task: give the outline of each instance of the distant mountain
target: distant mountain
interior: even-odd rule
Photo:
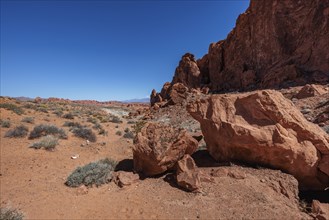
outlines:
[[[150,99],[148,98],[142,98],[140,99],[132,99],[123,101],[121,102],[130,103],[149,103],[150,101]]]
[[[11,97],[13,98],[20,101],[32,101],[35,99],[33,98],[21,96],[19,97]]]

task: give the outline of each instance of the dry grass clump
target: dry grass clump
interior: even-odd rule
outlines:
[[[110,182],[112,178],[112,173],[115,169],[117,162],[107,158],[94,162],[90,163],[82,167],[79,167],[74,170],[68,177],[65,183],[67,186],[72,187],[77,187],[83,184],[87,186],[92,186],[94,185],[99,186],[106,183]]]
[[[50,151],[54,150],[55,148],[58,144],[58,138],[51,135],[48,135],[44,137],[39,141],[34,143],[29,147],[36,149],[40,149],[43,148]]]
[[[74,115],[71,113],[67,113],[61,116],[64,118],[67,119],[74,119]]]
[[[1,127],[5,128],[9,128],[11,125],[11,124],[10,120],[4,120],[0,119],[0,123]]]
[[[9,208],[0,208],[0,220],[23,220],[24,216],[21,212],[15,209]]]
[[[23,122],[33,124],[34,122],[34,118],[32,117],[26,117],[22,119],[21,122]]]

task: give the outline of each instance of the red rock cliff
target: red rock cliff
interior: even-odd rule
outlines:
[[[179,82],[191,88],[195,88],[207,86],[213,91],[250,90],[260,88],[271,88],[295,85],[300,85],[312,82],[325,83],[329,82],[329,0],[251,0],[249,8],[238,17],[235,28],[229,33],[226,39],[210,45],[208,53],[202,59],[195,61],[193,55],[185,54],[176,69],[172,84]]]

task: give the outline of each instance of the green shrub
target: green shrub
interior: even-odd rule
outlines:
[[[29,139],[40,138],[38,137],[49,135],[53,135],[58,137],[62,139],[67,139],[67,136],[65,131],[64,130],[53,125],[48,125],[42,124],[35,127],[34,128],[31,132],[29,136]]]
[[[26,126],[22,125],[18,126],[13,129],[6,132],[5,137],[11,137],[9,138],[16,137],[23,137],[27,136],[28,132],[28,128]]]
[[[48,135],[44,137],[38,142],[34,143],[29,147],[36,149],[39,149],[43,147],[44,148],[47,150],[51,150],[50,151],[54,149],[58,144],[58,138],[51,135]]]
[[[116,134],[116,135],[121,136],[122,134],[122,132],[121,131],[117,131]]]
[[[92,142],[96,142],[96,136],[91,129],[83,127],[77,128],[79,127],[77,127],[72,130],[72,131],[75,136],[88,140]]]
[[[22,213],[15,209],[9,208],[0,208],[0,220],[23,220],[24,216]]]
[[[10,120],[4,120],[0,119],[0,123],[1,127],[5,128],[9,128],[11,125],[11,124]]]
[[[34,122],[34,118],[32,117],[26,117],[22,119],[21,122],[29,123],[33,124]]]
[[[23,114],[24,112],[24,110],[22,108],[17,106],[13,104],[7,103],[2,103],[1,105],[0,103],[0,108],[2,108],[13,111],[14,112],[19,115]]]
[[[90,163],[82,167],[79,167],[74,170],[68,177],[65,183],[67,186],[72,187],[77,187],[83,184],[87,186],[92,186],[94,185],[99,186],[106,183],[110,182],[112,178],[112,173],[114,170],[117,163],[117,162],[114,161],[109,159],[103,159],[98,161]]]
[[[74,119],[74,115],[71,113],[67,113],[62,116],[62,117],[66,119]]]

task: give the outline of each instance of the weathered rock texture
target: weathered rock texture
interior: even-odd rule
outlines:
[[[184,130],[180,129],[180,130],[175,129],[171,126],[157,123],[147,123],[137,135],[134,141],[133,156],[134,166],[134,170],[147,176],[151,176],[155,175],[160,174],[172,168],[176,165],[177,161],[181,159],[185,154],[193,154],[196,150],[198,146],[198,141],[195,139]]]
[[[193,101],[188,105],[187,109],[192,116],[200,122],[201,128],[210,153],[216,160],[227,161],[236,160],[254,164],[260,164],[283,170],[295,176],[299,181],[303,188],[321,189],[329,185],[329,136],[321,129],[316,125],[307,121],[296,107],[295,108],[292,102],[284,98],[280,92],[269,90],[240,94],[213,95],[205,99]]]
[[[261,88],[272,88],[295,85],[301,85],[313,82],[324,83],[329,81],[329,4],[329,0],[251,0],[249,8],[238,17],[235,28],[229,33],[226,39],[210,45],[208,53],[196,62],[192,54],[185,54],[180,61],[173,78],[172,85],[179,82],[190,88],[201,88],[207,86],[214,92],[238,90],[251,90]]]

